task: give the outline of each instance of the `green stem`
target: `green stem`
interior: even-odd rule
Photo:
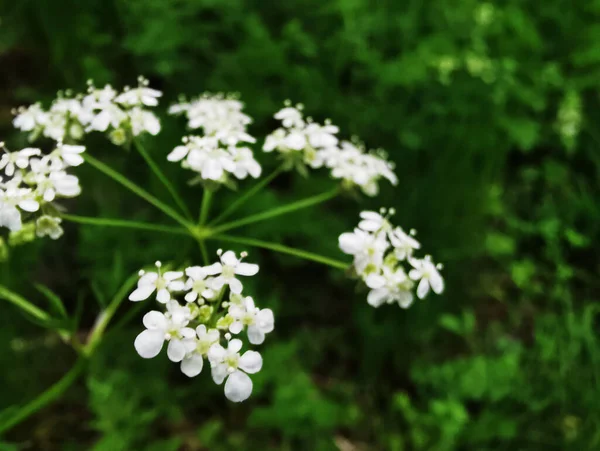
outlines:
[[[255,185],[249,190],[236,200],[222,213],[213,221],[211,222],[212,226],[217,224],[228,217],[240,207],[247,201],[263,189],[275,178],[284,170],[282,165],[280,166],[268,176]]]
[[[189,236],[188,230],[177,227],[153,224],[135,221],[122,220],[109,218],[99,218],[78,216],[76,215],[62,214],[61,218],[68,221],[76,223],[89,225],[126,228],[144,230],[184,235]]]
[[[281,215],[322,203],[334,197],[340,193],[339,188],[314,196],[294,202],[290,204],[279,207],[238,220],[218,226],[211,230],[211,234],[217,234],[246,225],[262,221]]]
[[[76,381],[83,371],[86,361],[83,357],[79,357],[74,366],[57,382],[36,398],[14,412],[8,410],[9,419],[0,423],[0,435],[26,419],[53,401],[57,399]]]
[[[208,214],[210,209],[210,206],[212,201],[212,197],[213,191],[205,187],[204,191],[201,206],[199,217],[199,225],[201,226],[205,225],[208,218]]]
[[[268,242],[250,238],[227,235],[215,235],[208,238],[211,239],[240,244],[261,248],[263,248],[309,260],[324,264],[339,269],[346,270],[350,265],[347,263],[306,251],[289,247],[276,243]]]
[[[156,176],[166,188],[175,202],[187,218],[188,220],[192,220],[189,210],[181,197],[180,197],[175,188],[151,157],[138,139],[133,140],[134,145]]]
[[[50,315],[22,297],[5,287],[0,285],[0,298],[4,299],[20,308],[32,316],[41,321],[46,321],[51,319]]]
[[[101,312],[97,319],[94,327],[89,335],[88,342],[84,349],[85,355],[90,355],[98,345],[103,335],[106,328],[119,307],[126,297],[128,293],[136,284],[139,278],[137,273],[129,277],[117,292],[111,302],[105,310]]]
[[[201,251],[204,264],[204,265],[208,266],[210,262],[208,253],[205,242],[204,240],[199,240],[198,243]]]
[[[130,181],[124,176],[100,161],[85,152],[83,155],[86,161],[97,169],[113,179],[151,204],[178,222],[187,229],[191,229],[192,225],[178,213],[170,207],[154,197],[140,187]]]

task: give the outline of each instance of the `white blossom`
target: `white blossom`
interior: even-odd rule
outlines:
[[[409,263],[413,266],[409,273],[410,278],[415,281],[419,281],[417,289],[417,295],[421,300],[429,293],[430,288],[437,294],[441,294],[444,289],[444,282],[435,264],[431,260],[429,256],[424,259],[417,259],[413,258],[409,259]]]
[[[229,329],[232,334],[239,334],[242,330],[246,325],[249,342],[252,344],[263,344],[266,334],[270,332],[274,329],[274,316],[271,309],[260,309],[256,307],[252,298],[248,296],[243,301],[243,305],[232,305],[229,309],[228,313],[234,320]]]
[[[215,291],[211,288],[212,280],[214,280],[208,276],[219,273],[216,267],[205,267],[195,266],[193,267],[188,267],[185,271],[185,273],[188,278],[185,285],[185,290],[189,290],[185,297],[186,302],[190,303],[198,301],[200,304],[204,303],[204,299],[211,299],[216,295]]]
[[[365,279],[365,283],[371,290],[367,298],[368,303],[374,307],[378,307],[385,302],[390,303],[397,302],[401,307],[406,308],[412,304],[413,299],[413,295],[410,290],[414,284],[407,277],[406,273],[402,267],[393,268],[388,265],[383,265],[381,273],[371,273]]]
[[[188,352],[181,362],[180,370],[188,377],[196,377],[202,370],[204,362],[204,358],[208,353],[213,344],[219,343],[220,335],[219,330],[213,329],[208,329],[203,323],[196,328],[196,334],[197,338],[191,351]]]
[[[143,323],[146,329],[137,336],[134,343],[135,348],[139,355],[144,358],[153,358],[159,354],[165,341],[169,342],[167,353],[170,360],[174,362],[179,362],[183,360],[187,353],[193,350],[195,346],[194,338],[195,334],[193,329],[186,327],[189,321],[189,317],[186,312],[187,307],[182,307],[175,301],[171,301],[167,303],[168,312],[164,314],[158,311],[151,311],[146,314],[143,319]]]
[[[213,289],[220,290],[224,285],[228,285],[231,291],[236,294],[241,293],[243,288],[242,282],[236,277],[237,275],[250,276],[257,274],[259,267],[259,265],[242,262],[242,259],[245,255],[243,252],[241,256],[242,258],[238,259],[233,251],[227,251],[227,252],[220,254],[220,263],[211,264],[211,271],[215,271],[218,275],[214,280],[212,284]]]
[[[183,272],[179,271],[168,271],[162,274],[160,269],[161,267],[161,262],[156,262],[157,272],[148,272],[140,271],[140,278],[138,282],[137,289],[130,294],[129,300],[136,302],[148,299],[156,290],[156,300],[161,303],[165,304],[171,300],[171,292],[185,290],[185,283],[179,279],[183,276]]]
[[[416,232],[412,229],[408,235],[401,227],[394,227],[389,218],[395,213],[393,209],[388,210],[382,209],[379,213],[372,211],[361,211],[358,227],[352,232],[341,234],[339,238],[340,249],[345,253],[354,256],[353,267],[355,272],[370,290],[366,300],[372,307],[378,307],[385,303],[397,303],[404,308],[410,307],[414,299],[413,289],[417,285],[416,294],[418,298],[423,299],[431,288],[437,294],[443,293],[444,283],[439,271],[441,265],[435,266],[428,255],[423,260],[413,257],[414,252],[422,246],[413,236]],[[406,262],[410,263],[413,269],[405,268]]]
[[[238,339],[231,339],[226,350],[219,344],[214,344],[210,349],[208,353],[208,357],[211,364],[211,372],[214,382],[220,386],[226,378],[225,387],[225,396],[230,400],[234,402],[241,402],[245,400],[250,396],[253,386],[251,379],[247,374],[253,374],[259,371],[262,367],[262,357],[257,351],[246,351],[241,357],[239,353],[242,347],[242,341]]]

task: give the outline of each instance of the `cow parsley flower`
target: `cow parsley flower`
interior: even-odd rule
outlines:
[[[208,94],[194,100],[173,105],[169,110],[171,114],[186,114],[188,118],[188,126],[192,129],[200,129],[203,134],[183,137],[183,145],[175,147],[167,157],[170,162],[181,162],[182,167],[198,173],[201,180],[206,180],[226,184],[231,176],[241,180],[249,175],[255,178],[260,177],[262,170],[260,165],[255,159],[252,151],[248,146],[239,146],[244,143],[252,143],[256,140],[247,133],[246,127],[252,120],[242,112],[243,104],[237,99],[220,95],[214,96]]]
[[[180,370],[188,377],[194,377],[200,374],[202,370],[204,362],[204,357],[206,357],[211,347],[219,342],[220,338],[220,332],[216,329],[208,329],[203,323],[196,328],[196,334],[195,347],[189,352],[186,355],[181,362]]]
[[[143,318],[143,323],[146,329],[137,336],[134,343],[135,348],[140,356],[147,359],[156,357],[160,352],[165,341],[169,342],[167,353],[170,360],[174,362],[179,362],[183,360],[187,353],[193,350],[195,346],[193,338],[195,334],[194,330],[186,326],[189,322],[189,315],[186,311],[188,307],[182,307],[175,301],[171,301],[167,303],[167,313],[162,313],[158,311],[150,311]]]
[[[137,288],[129,297],[133,300],[147,299],[157,290],[157,299],[167,311],[151,311],[144,316],[143,321],[145,328],[134,341],[134,346],[139,355],[145,358],[153,358],[159,354],[166,340],[168,344],[167,355],[172,362],[180,362],[180,370],[189,377],[194,377],[202,372],[205,357],[210,363],[213,380],[218,384],[225,382],[225,396],[232,401],[241,402],[248,398],[252,391],[252,382],[248,375],[258,372],[262,366],[262,358],[258,352],[249,350],[240,355],[243,342],[240,338],[232,339],[231,333],[239,334],[246,327],[249,344],[263,344],[266,335],[274,329],[274,315],[270,309],[262,309],[256,306],[252,297],[241,294],[243,287],[236,275],[252,276],[258,272],[258,265],[243,262],[245,252],[238,258],[233,251],[219,252],[220,261],[208,266],[191,266],[180,272],[160,273],[160,263],[156,273],[141,273]],[[185,283],[179,280],[184,274],[188,277]],[[184,304],[180,303],[179,298],[184,298]],[[161,299],[169,299],[163,304]]]
[[[235,146],[239,143],[252,143],[256,140],[247,133],[247,126],[252,122],[251,118],[242,112],[244,104],[233,95],[214,94],[206,93],[199,97],[186,102],[182,97],[181,102],[170,107],[169,114],[185,114],[188,120],[188,128],[193,129],[201,129],[204,136],[214,137],[225,146]]]
[[[76,146],[58,145],[56,149],[45,156],[39,148],[26,148],[18,151],[10,152],[0,142],[0,149],[4,152],[0,158],[0,187],[0,227],[7,227],[13,234],[10,243],[17,244],[34,239],[36,235],[39,237],[48,236],[53,239],[59,238],[63,233],[60,223],[60,218],[51,215],[58,209],[53,204],[57,198],[71,198],[80,194],[79,179],[66,171],[69,167],[80,164],[83,159],[80,154],[86,150],[84,146]],[[27,223],[28,231],[17,236],[15,233],[20,231],[24,223]]]
[[[443,293],[444,283],[439,271],[441,265],[435,266],[428,255],[423,260],[413,257],[414,251],[420,249],[420,243],[412,237],[416,232],[412,231],[407,235],[401,228],[392,226],[390,218],[394,213],[393,209],[388,210],[382,209],[379,213],[372,211],[361,212],[359,225],[353,232],[341,234],[339,238],[340,249],[345,253],[354,256],[353,269],[370,290],[366,301],[375,308],[385,303],[397,303],[405,309],[412,304],[414,298],[413,289],[418,281],[416,296],[423,300],[431,288],[437,294]],[[412,269],[401,266],[407,262],[411,264]]]
[[[184,291],[185,285],[183,281],[179,280],[183,276],[183,272],[179,271],[168,271],[163,274],[161,272],[162,263],[158,260],[155,264],[158,272],[151,272],[139,271],[140,278],[138,282],[137,289],[130,294],[129,300],[136,302],[148,299],[156,290],[156,300],[161,303],[166,304],[171,300],[171,292]]]
[[[238,339],[231,339],[226,349],[219,344],[214,344],[210,349],[208,353],[208,357],[211,364],[211,372],[214,382],[220,386],[226,378],[225,387],[225,396],[230,400],[234,402],[241,402],[247,399],[251,394],[253,387],[252,381],[248,375],[256,373],[262,368],[262,357],[257,351],[247,351],[242,355],[239,353],[242,347],[242,341]]]
[[[270,332],[274,329],[274,317],[271,309],[261,309],[255,306],[253,298],[248,296],[243,301],[243,305],[239,305],[235,304],[231,305],[228,312],[233,321],[229,327],[229,331],[234,334],[239,334],[246,326],[249,342],[252,344],[263,344],[266,334]]]
[[[423,259],[410,258],[409,262],[413,267],[408,274],[410,278],[415,281],[419,281],[419,284],[417,288],[417,295],[421,300],[427,295],[431,288],[436,294],[441,294],[444,289],[444,282],[439,272],[442,268],[441,264],[435,265],[429,256],[427,256]]]
[[[22,107],[14,111],[15,117],[12,124],[18,129],[28,132],[30,141],[34,141],[43,135],[58,142],[76,142],[82,139],[86,133],[94,131],[105,132],[114,143],[120,145],[143,133],[158,134],[161,128],[159,118],[147,107],[155,107],[163,93],[148,87],[148,81],[140,76],[138,87],[131,89],[127,88],[119,94],[112,86],[108,85],[101,89],[96,88],[90,80],[87,93],[74,94],[70,91],[59,92],[57,97],[45,111],[39,102],[27,108]]]
[[[248,255],[244,251],[238,259],[233,251],[228,251],[224,253],[219,249],[220,263],[216,263],[210,266],[210,270],[218,274],[213,281],[212,286],[215,290],[220,290],[224,285],[228,285],[232,293],[241,294],[243,287],[242,282],[236,278],[237,275],[250,276],[257,274],[259,265],[242,262],[242,259]]]

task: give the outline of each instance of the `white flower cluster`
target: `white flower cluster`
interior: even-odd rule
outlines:
[[[402,228],[393,226],[386,215],[394,215],[393,209],[387,212],[382,209],[381,214],[373,211],[365,211],[360,214],[361,220],[357,228],[352,233],[343,233],[339,238],[339,246],[344,253],[354,256],[354,270],[370,290],[367,299],[368,303],[374,307],[378,307],[384,303],[397,303],[405,309],[413,303],[413,288],[417,285],[416,294],[422,300],[431,290],[440,295],[444,289],[444,282],[439,272],[441,265],[435,265],[430,256],[420,259],[413,256],[413,252],[420,248],[420,243],[414,238],[415,230],[407,234]],[[408,266],[404,267],[405,262],[413,268],[407,271]]]
[[[305,165],[315,168],[325,167],[329,169],[333,178],[342,180],[343,184],[348,187],[359,187],[366,195],[374,196],[379,192],[378,184],[380,179],[385,178],[395,186],[398,180],[393,171],[393,164],[387,160],[387,156],[382,150],[367,152],[360,142],[339,141],[336,135],[339,129],[328,120],[322,125],[315,122],[310,118],[304,118],[301,104],[294,107],[287,101],[286,106],[275,114],[275,118],[281,121],[282,126],[267,136],[263,149],[266,152],[278,151],[286,161],[290,167],[294,166],[300,170],[305,172]]]
[[[67,173],[68,168],[80,165],[84,161],[81,155],[85,150],[84,146],[60,144],[49,154],[43,155],[39,148],[27,148],[10,153],[4,148],[4,144],[0,142],[0,147],[4,152],[0,157],[0,170],[3,174],[0,178],[0,227],[7,227],[17,242],[19,240],[18,231],[27,236],[33,229],[38,237],[49,236],[53,239],[57,239],[62,235],[61,220],[53,203],[58,198],[71,198],[79,195],[81,191],[78,178],[74,175]]]
[[[238,179],[244,179],[249,175],[257,179],[261,174],[262,170],[260,165],[255,159],[251,148],[241,144],[254,143],[255,139],[247,133],[246,127],[251,122],[251,118],[242,112],[243,103],[232,97],[206,94],[189,102],[183,102],[172,106],[169,111],[172,114],[186,113],[189,128],[202,130],[202,136],[189,136],[183,138],[183,145],[178,146],[168,155],[167,159],[172,162],[181,162],[184,168],[193,170],[199,174],[200,179],[223,183],[227,183],[229,174]]]
[[[161,128],[159,120],[147,107],[158,106],[158,98],[162,96],[161,92],[148,87],[148,81],[139,76],[137,88],[126,87],[122,92],[118,92],[109,85],[101,89],[95,88],[90,80],[87,93],[74,95],[69,91],[59,94],[46,112],[39,103],[15,111],[16,116],[12,123],[17,129],[30,133],[29,138],[31,142],[42,136],[61,142],[81,141],[85,133],[93,131],[108,132],[111,140],[118,145],[125,144],[130,137],[146,133],[157,135]]]
[[[245,328],[249,344],[262,344],[266,334],[274,330],[274,317],[271,309],[261,309],[255,306],[253,299],[242,295],[243,285],[237,276],[252,276],[258,273],[259,265],[243,262],[244,252],[239,259],[233,251],[218,252],[221,261],[205,267],[196,266],[187,268],[183,271],[173,271],[161,272],[161,262],[156,262],[157,272],[141,272],[137,287],[128,298],[132,301],[141,301],[153,296],[167,308],[165,312],[151,311],[144,316],[143,323],[146,329],[136,337],[134,347],[142,358],[153,358],[159,354],[165,342],[168,342],[167,355],[171,361],[180,363],[181,371],[189,377],[195,377],[202,371],[205,357],[210,363],[213,381],[220,385],[225,381],[225,397],[234,402],[242,402],[250,396],[253,385],[249,375],[258,372],[262,366],[262,357],[258,352],[250,350],[240,354],[243,343],[241,339],[231,337],[240,334]]]

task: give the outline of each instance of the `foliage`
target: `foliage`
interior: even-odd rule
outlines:
[[[264,2],[256,0],[87,0],[42,0],[0,3],[0,134],[16,147],[23,144],[11,130],[11,107],[53,97],[57,86],[83,89],[86,81],[127,83],[141,73],[166,92],[239,91],[256,123],[251,127],[264,135],[277,125],[269,118],[285,98],[303,102],[316,119],[329,115],[344,133],[359,135],[368,145],[387,149],[400,177],[399,187],[383,191],[383,205],[396,208],[399,222],[418,229],[444,265],[449,282],[444,298],[414,304],[410,310],[373,310],[334,273],[256,250],[252,253],[274,280],[251,288],[277,315],[277,344],[268,348],[269,361],[256,383],[257,398],[240,406],[227,405],[204,377],[191,381],[155,361],[137,361],[131,342],[138,320],[120,325],[92,362],[82,385],[74,387],[67,398],[7,434],[0,449],[321,449],[325,450],[598,449],[600,347],[597,318],[600,220],[600,134],[597,130],[600,69],[600,1],[547,0],[542,9],[536,3],[434,0],[430,2],[357,0]],[[80,334],[92,328],[95,297],[107,303],[130,273],[160,255],[183,264],[200,257],[193,242],[72,225],[59,243],[20,246],[0,269],[0,282],[16,287],[38,306],[46,308],[49,300],[28,283],[37,280],[59,295],[70,313],[81,310]],[[73,360],[59,340],[31,325],[9,305],[0,304],[0,359],[6,378],[0,392],[0,409],[34,397],[67,372]],[[341,213],[358,210],[353,200],[343,199],[324,209],[299,211],[272,224],[250,225],[252,234],[333,256],[339,251],[330,237],[350,228]],[[161,223],[163,219],[101,175],[84,166],[79,173],[87,188],[74,208],[78,213]],[[324,190],[328,181],[315,175],[305,180],[279,179],[273,188],[254,197],[263,209]],[[161,182],[139,168],[140,156],[107,148],[100,157],[160,198]],[[154,159],[163,159],[183,133],[183,128],[170,118],[159,136],[146,144]],[[175,166],[165,171],[194,208],[200,207],[200,191],[188,186]],[[232,195],[218,193],[214,210],[226,207]]]

